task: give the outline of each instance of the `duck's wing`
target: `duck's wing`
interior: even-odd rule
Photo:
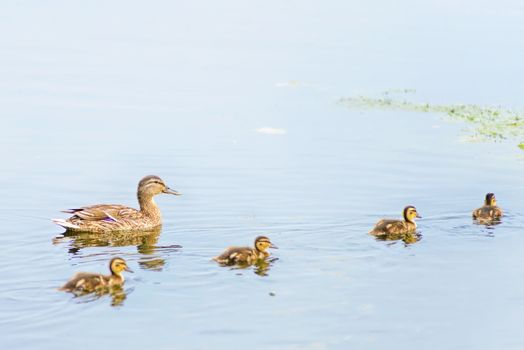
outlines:
[[[474,219],[496,219],[500,218],[503,214],[502,209],[497,206],[484,206],[482,207],[477,209],[473,211],[472,215]]]
[[[100,221],[117,222],[122,219],[127,219],[136,217],[140,215],[139,211],[135,209],[126,206],[120,205],[101,204],[99,205],[87,206],[85,207],[70,209],[63,211],[74,215],[70,219],[76,219],[76,218],[87,221]]]
[[[483,212],[483,207],[479,208],[478,208],[473,211],[472,214],[473,219],[475,219],[480,218]]]
[[[101,274],[93,273],[79,272],[74,275],[69,281],[60,288],[60,290],[69,291],[90,292],[101,286],[105,285],[105,276]]]
[[[406,230],[406,228],[404,222],[399,220],[387,219],[383,219],[378,222],[375,226],[369,233],[373,235],[383,235],[401,232]]]
[[[213,259],[222,264],[233,264],[243,262],[247,262],[252,253],[252,249],[248,247],[228,247],[223,253]]]

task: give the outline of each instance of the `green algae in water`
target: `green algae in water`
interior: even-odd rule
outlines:
[[[524,114],[510,110],[498,107],[486,107],[470,104],[442,105],[435,105],[427,103],[418,103],[397,99],[390,97],[391,93],[413,93],[414,90],[403,89],[405,90],[393,90],[383,93],[387,97],[377,98],[362,96],[342,98],[339,102],[349,107],[365,109],[403,110],[416,112],[437,113],[444,114],[454,120],[462,121],[471,125],[472,140],[485,140],[524,139]],[[524,150],[524,142],[520,142],[517,147]]]

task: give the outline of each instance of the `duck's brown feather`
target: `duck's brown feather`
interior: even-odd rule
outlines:
[[[397,235],[400,234],[405,234],[413,232],[416,230],[416,225],[413,223],[408,221],[388,219],[383,219],[378,222],[375,226],[369,233],[375,236],[381,236],[393,234]]]
[[[64,291],[75,292],[88,293],[99,290],[104,288],[122,284],[124,281],[123,277],[115,275],[106,275],[94,273],[80,272],[76,274],[65,284],[59,289]]]
[[[100,205],[95,205],[72,209],[66,210],[62,212],[74,214],[71,218],[72,219],[76,217],[80,219],[89,221],[106,220],[106,219],[118,221],[119,219],[134,218],[141,218],[142,214],[138,210],[125,206],[121,205],[105,204],[98,204]]]
[[[492,206],[484,205],[484,206],[474,210],[472,214],[473,218],[479,220],[494,220],[499,219],[503,216],[503,212],[501,208],[497,206]]]
[[[66,210],[67,213],[74,214],[68,219],[52,219],[55,223],[63,227],[68,231],[73,232],[83,232],[100,233],[126,231],[136,231],[151,230],[160,227],[162,220],[160,210],[152,198],[160,193],[179,195],[179,193],[169,188],[165,184],[158,176],[151,175],[145,177],[140,180],[137,190],[137,195],[140,211],[123,205],[105,204],[100,204],[70,209]]]
[[[69,219],[65,220],[66,225],[62,225],[70,231],[77,232],[95,232],[99,233],[104,232],[141,230],[151,230],[161,226],[161,219],[160,215],[152,215],[148,212],[140,211],[123,205],[103,204],[89,206],[78,208],[64,211],[73,214]],[[60,222],[54,221],[60,224]]]
[[[236,264],[251,264],[255,262],[259,259],[262,259],[270,255],[266,252],[260,252],[253,248],[247,247],[228,247],[223,253],[213,259],[221,264],[229,265]]]

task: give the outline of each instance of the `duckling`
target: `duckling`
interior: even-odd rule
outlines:
[[[278,249],[278,247],[271,243],[270,239],[265,236],[257,236],[254,242],[254,248],[248,247],[228,247],[222,254],[212,259],[223,265],[232,265],[237,264],[250,265],[254,263],[258,260],[262,260],[268,257],[271,254],[265,250],[269,248]]]
[[[403,216],[404,220],[383,219],[378,222],[373,229],[369,232],[370,234],[378,237],[399,236],[404,235],[415,232],[417,226],[415,222],[415,218],[421,218],[414,206],[406,206],[403,211]]]
[[[109,268],[111,273],[110,275],[104,275],[96,273],[92,273],[80,272],[74,275],[67,283],[62,286],[59,290],[63,291],[80,293],[82,294],[101,291],[105,288],[110,288],[114,286],[122,286],[125,280],[122,274],[122,271],[133,272],[127,265],[124,259],[116,257],[112,259],[109,264]]]
[[[494,193],[487,193],[485,199],[483,206],[474,210],[472,214],[473,219],[477,220],[480,222],[489,222],[499,220],[503,216],[503,212],[501,208],[497,206],[497,202]]]
[[[66,210],[62,212],[73,214],[68,220],[58,219],[52,219],[56,224],[63,227],[70,232],[84,232],[103,233],[119,231],[151,230],[160,226],[162,222],[160,211],[153,199],[154,196],[162,193],[176,195],[180,195],[180,193],[167,187],[163,180],[159,177],[154,175],[150,175],[141,179],[138,185],[137,194],[140,210],[121,205],[115,205],[101,204]]]

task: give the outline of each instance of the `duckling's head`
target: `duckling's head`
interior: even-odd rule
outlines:
[[[127,265],[124,259],[120,258],[116,257],[118,258],[113,258],[110,262],[110,270],[113,275],[121,275],[122,271],[133,272]]]
[[[490,206],[496,206],[497,204],[497,202],[494,193],[487,193],[485,199],[485,205]]]
[[[180,195],[180,193],[176,191],[169,188],[164,182],[161,178],[155,175],[150,175],[141,179],[138,185],[138,197],[147,196],[154,196],[161,193],[171,194],[176,195]]]
[[[270,239],[268,237],[264,236],[257,236],[255,240],[255,248],[259,251],[263,252],[267,250],[269,248],[278,249],[278,247],[271,243]]]
[[[413,206],[406,206],[403,211],[403,216],[405,220],[406,221],[414,223],[415,222],[415,218],[421,218],[421,217],[418,213],[416,208]]]

